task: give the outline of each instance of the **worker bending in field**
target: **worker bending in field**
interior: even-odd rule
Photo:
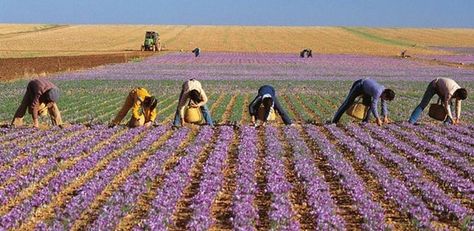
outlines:
[[[157,114],[156,105],[157,107],[157,99],[153,96],[144,88],[139,87],[132,90],[128,95],[124,104],[111,124],[113,127],[119,124],[127,114],[130,109],[132,110],[132,115],[130,120],[127,125],[132,128],[135,127],[144,126],[148,127],[152,125],[155,121]]]
[[[23,118],[27,110],[32,115],[33,121],[33,126],[37,128],[39,127],[39,116],[49,114],[53,125],[61,126],[63,125],[60,112],[56,103],[58,101],[60,93],[58,88],[54,84],[47,80],[43,79],[34,79],[28,83],[26,92],[20,105],[15,114],[11,124],[13,126],[18,127],[23,125]]]
[[[461,101],[467,99],[467,91],[465,88],[461,88],[454,80],[447,78],[437,78],[430,82],[419,105],[415,109],[410,116],[409,123],[414,124],[418,120],[422,113],[424,109],[430,102],[430,101],[435,94],[438,95],[441,100],[443,106],[444,106],[447,117],[444,123],[449,124],[453,123],[457,125],[460,121],[461,113]],[[456,119],[453,118],[451,110],[451,105],[453,98],[455,101]]]
[[[394,99],[395,95],[394,91],[386,88],[375,81],[371,79],[366,78],[364,79],[360,79],[354,82],[345,100],[341,106],[340,106],[331,122],[334,123],[338,123],[340,119],[344,112],[350,108],[350,107],[355,101],[357,97],[361,96],[363,100],[363,104],[369,107],[369,109],[365,115],[363,122],[368,122],[370,119],[370,114],[372,113],[376,119],[376,123],[379,125],[389,122],[388,116],[387,101],[391,101]],[[382,114],[383,120],[379,116],[377,109],[377,104],[380,98],[381,102]]]
[[[208,98],[199,81],[194,79],[187,80],[183,83],[176,112],[175,115],[173,125],[177,127],[181,125],[182,126],[186,123],[185,118],[185,113],[186,107],[199,108],[205,120],[208,125],[213,126],[213,123],[210,112],[206,104],[208,102]]]
[[[291,125],[292,121],[289,117],[287,113],[280,104],[276,95],[275,89],[269,85],[264,85],[259,88],[258,93],[254,100],[250,103],[249,108],[249,112],[251,119],[252,124],[256,125],[256,116],[257,118],[260,110],[264,110],[263,116],[262,125],[265,125],[271,114],[275,109],[282,118],[283,122],[287,125]]]
[[[191,52],[194,53],[195,57],[198,57],[199,56],[201,51],[200,48],[196,48]]]

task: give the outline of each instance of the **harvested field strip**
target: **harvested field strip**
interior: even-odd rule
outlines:
[[[227,105],[224,110],[224,114],[223,112],[220,120],[222,125],[223,124],[229,124],[230,122],[230,118],[234,109],[236,109],[236,111],[241,111],[241,107],[238,107],[234,108],[235,103],[237,98],[239,95],[232,95],[234,96],[230,96],[230,100],[228,101]]]
[[[343,29],[349,32],[366,39],[379,43],[404,47],[411,47],[415,44],[414,43],[410,41],[396,40],[383,37],[371,33],[361,28],[357,28],[343,27]]]

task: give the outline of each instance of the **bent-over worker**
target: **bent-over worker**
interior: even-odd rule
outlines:
[[[430,82],[419,105],[415,109],[410,116],[409,123],[414,124],[418,120],[426,106],[428,105],[434,95],[438,95],[441,100],[443,106],[444,106],[447,117],[444,123],[448,124],[452,123],[457,124],[460,122],[461,114],[461,101],[467,99],[467,91],[465,88],[461,88],[455,81],[449,78],[437,78]],[[455,105],[456,119],[454,119],[451,110],[451,105],[453,98],[455,101]]]
[[[156,105],[157,107],[157,99],[153,96],[144,88],[139,87],[130,91],[126,99],[124,104],[119,112],[112,122],[112,126],[118,125],[123,119],[127,114],[130,109],[132,110],[132,115],[130,120],[127,125],[131,128],[141,126],[151,126],[155,121],[157,114]]]
[[[251,117],[251,121],[254,125],[256,122],[256,118],[258,115],[258,111],[262,104],[264,108],[263,125],[267,122],[271,112],[272,108],[277,111],[286,125],[291,125],[292,121],[288,115],[279,102],[274,88],[269,85],[264,85],[259,88],[257,96],[254,99],[249,105],[249,113]]]
[[[177,127],[178,126],[183,126],[186,122],[184,118],[185,114],[186,106],[196,108],[200,108],[201,113],[202,113],[207,125],[213,126],[213,123],[210,112],[206,104],[207,104],[208,98],[199,81],[194,79],[191,79],[184,82],[182,86],[181,92],[179,97],[179,101],[175,115],[173,125]]]
[[[339,108],[336,113],[331,122],[334,123],[338,123],[343,114],[355,101],[357,97],[361,96],[363,100],[363,104],[369,108],[362,122],[368,122],[370,119],[370,114],[372,113],[376,119],[376,123],[379,125],[389,122],[388,116],[387,101],[391,101],[394,99],[395,95],[394,91],[386,88],[378,83],[372,79],[367,78],[363,79],[360,79],[354,82],[344,102]],[[377,109],[377,104],[380,98],[381,104],[383,121],[379,116]]]
[[[60,112],[56,103],[59,99],[60,92],[58,88],[54,84],[47,80],[43,79],[34,79],[28,83],[26,92],[21,103],[14,116],[13,120],[11,124],[16,127],[23,125],[23,118],[27,110],[27,108],[33,119],[33,126],[37,128],[39,125],[39,115],[49,114],[53,125],[63,126],[63,124]]]

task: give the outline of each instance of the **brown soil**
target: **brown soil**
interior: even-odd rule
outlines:
[[[91,55],[69,56],[39,57],[29,58],[8,58],[0,59],[0,81],[5,81],[12,80],[29,76],[42,76],[49,74],[74,70],[90,68],[107,64],[116,63],[123,63],[134,59],[152,56],[158,53],[148,52],[124,52],[120,53]]]

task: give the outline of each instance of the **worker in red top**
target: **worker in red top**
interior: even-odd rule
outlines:
[[[41,115],[49,114],[53,125],[62,126],[63,124],[61,117],[61,115],[56,103],[58,101],[60,93],[58,88],[54,84],[47,80],[43,79],[34,79],[28,83],[27,89],[20,106],[17,110],[15,114],[11,124],[16,127],[23,126],[23,118],[27,110],[27,108],[33,119],[33,127],[39,127],[39,122],[38,118],[40,114]]]

